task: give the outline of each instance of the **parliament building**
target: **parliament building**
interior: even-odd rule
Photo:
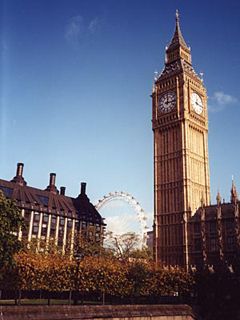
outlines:
[[[86,195],[86,183],[81,183],[80,194],[75,198],[70,197],[65,195],[65,187],[60,187],[60,192],[56,186],[56,173],[50,173],[49,185],[43,190],[28,186],[23,176],[23,163],[18,163],[15,177],[10,181],[0,179],[0,189],[7,198],[14,200],[20,210],[25,223],[25,228],[19,231],[18,238],[24,241],[28,244],[34,243],[37,247],[37,251],[43,251],[51,249],[50,247],[58,248],[63,254],[67,252],[72,255],[81,254],[81,248],[87,242],[102,245],[105,225],[104,220]]]
[[[180,29],[179,16],[177,11],[175,31],[172,39],[165,52],[165,65],[163,70],[155,79],[152,95],[152,125],[154,140],[154,214],[153,237],[153,252],[155,260],[165,265],[178,265],[186,267],[194,266],[198,267],[211,266],[217,267],[222,263],[230,265],[235,261],[240,243],[239,225],[240,205],[234,183],[232,187],[230,203],[223,203],[219,194],[217,196],[217,205],[210,205],[210,188],[208,146],[208,120],[207,93],[202,79],[195,71],[193,66],[190,48],[186,43]]]

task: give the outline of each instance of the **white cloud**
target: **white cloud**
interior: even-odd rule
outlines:
[[[67,24],[65,28],[65,33],[64,35],[66,40],[73,45],[78,45],[82,39],[84,37],[95,34],[98,29],[100,25],[100,22],[98,18],[93,18],[90,22],[86,22],[82,16],[81,15],[77,15],[77,16],[72,17]]]
[[[112,217],[107,217],[105,221],[107,225],[107,230],[111,231],[115,234],[121,235],[120,234],[126,233],[126,229],[127,231],[129,229],[129,225],[128,221],[124,220],[122,217],[118,216],[114,216]]]
[[[213,96],[209,98],[209,111],[213,112],[217,112],[221,111],[226,108],[225,107],[236,104],[238,101],[239,100],[235,97],[231,95],[225,93],[221,91],[218,91],[214,92]]]
[[[71,43],[73,44],[77,44],[80,38],[84,33],[84,30],[83,17],[79,15],[78,16],[72,17],[66,26],[65,33],[65,39]]]
[[[123,234],[127,232],[134,232],[138,233],[140,230],[140,226],[138,221],[137,223],[137,217],[133,214],[134,215],[129,215],[129,213],[125,213],[127,214],[121,214],[121,216],[115,215],[116,216],[107,217],[105,220],[105,221],[107,225],[107,229],[108,231],[112,231],[115,234],[119,235]]]
[[[93,18],[95,19],[91,20],[88,26],[88,29],[91,34],[92,32],[92,34],[96,32],[100,24],[99,19],[97,18]]]
[[[217,103],[221,105],[232,104],[238,101],[237,100],[235,97],[234,97],[228,94],[226,94],[220,91],[214,93],[213,98],[213,99],[218,102]]]

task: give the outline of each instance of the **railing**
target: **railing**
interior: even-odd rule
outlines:
[[[3,290],[0,290],[0,305],[49,305],[53,304],[55,305],[70,304],[84,305],[88,304],[95,305],[99,305],[110,304],[114,305],[131,304],[192,304],[195,299],[189,296],[131,296],[125,297],[113,296],[105,294],[101,292],[97,293],[82,294],[79,292],[74,291],[54,292],[45,291],[41,290],[37,291],[4,290]]]

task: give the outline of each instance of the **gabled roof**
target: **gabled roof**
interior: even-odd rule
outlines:
[[[89,199],[85,193],[81,194],[76,198],[70,197],[46,190],[43,190],[31,187],[24,184],[19,184],[18,182],[8,181],[0,179],[0,190],[2,190],[6,197],[11,199],[15,201],[18,207],[22,209],[26,209],[55,214],[74,218],[78,218],[83,219],[87,221],[92,221],[96,223],[103,224],[103,220],[101,216]]]

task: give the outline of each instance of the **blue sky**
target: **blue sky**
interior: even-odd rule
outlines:
[[[9,180],[14,176],[17,162],[25,162],[24,175],[29,185],[44,188],[48,183],[50,172],[57,172],[57,185],[67,186],[67,195],[74,196],[78,194],[80,181],[86,181],[88,195],[94,203],[109,191],[122,190],[133,194],[147,212],[153,212],[153,169],[151,115],[151,90],[155,71],[162,71],[164,60],[164,49],[171,39],[174,31],[176,9],[180,10],[180,23],[185,40],[191,47],[193,64],[196,71],[204,73],[204,82],[208,90],[209,104],[209,148],[212,202],[215,203],[215,196],[218,189],[227,202],[230,192],[232,174],[240,191],[239,149],[240,143],[239,127],[240,107],[239,77],[240,73],[240,1],[186,1],[84,0],[41,0],[0,0],[1,41],[0,102],[0,168],[1,178]]]

